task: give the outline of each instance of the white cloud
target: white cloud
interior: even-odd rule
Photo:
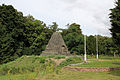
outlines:
[[[110,36],[110,33],[108,29],[110,28],[109,16],[107,15],[111,12],[108,10],[114,7],[114,0],[11,0],[2,0],[0,4],[4,3],[6,4],[10,4],[14,6],[14,7],[20,11],[22,11],[24,14],[25,15],[31,14],[32,15],[37,19],[41,20],[48,24],[50,24],[54,21],[56,21],[58,23],[59,27],[66,28],[65,25],[68,23],[76,22],[76,23],[80,24],[82,29],[83,33],[89,35],[94,34],[92,35],[99,33],[97,34],[103,35]]]

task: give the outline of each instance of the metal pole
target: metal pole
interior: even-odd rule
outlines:
[[[86,62],[86,35],[84,35],[84,62]]]
[[[96,34],[96,57],[98,60],[98,39]]]

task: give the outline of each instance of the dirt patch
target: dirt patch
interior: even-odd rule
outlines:
[[[63,69],[75,71],[79,71],[88,72],[86,71],[91,72],[104,71],[111,71],[116,70],[120,70],[120,67],[73,67],[67,66],[63,68]]]
[[[110,62],[112,61],[110,60],[97,60],[103,62],[105,61]]]
[[[61,62],[66,60],[66,58],[62,59],[58,59],[50,58],[45,59],[49,61],[50,60],[51,60],[55,62],[57,66],[58,65],[61,63]],[[44,63],[47,64],[47,63],[48,62]]]
[[[57,65],[58,65],[63,61],[67,59],[57,59],[51,58],[51,60],[53,60],[56,64]]]

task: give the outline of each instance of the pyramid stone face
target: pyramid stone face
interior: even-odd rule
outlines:
[[[49,41],[47,46],[46,47],[45,51],[43,51],[41,55],[70,55],[70,52],[68,50],[67,46],[66,46],[62,37],[60,33],[58,32],[54,32],[53,35],[52,35],[50,40]]]

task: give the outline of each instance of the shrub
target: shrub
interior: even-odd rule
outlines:
[[[45,56],[41,56],[39,57],[35,57],[35,61],[38,60],[36,61],[40,61],[40,63],[45,63],[46,59],[46,57]]]

